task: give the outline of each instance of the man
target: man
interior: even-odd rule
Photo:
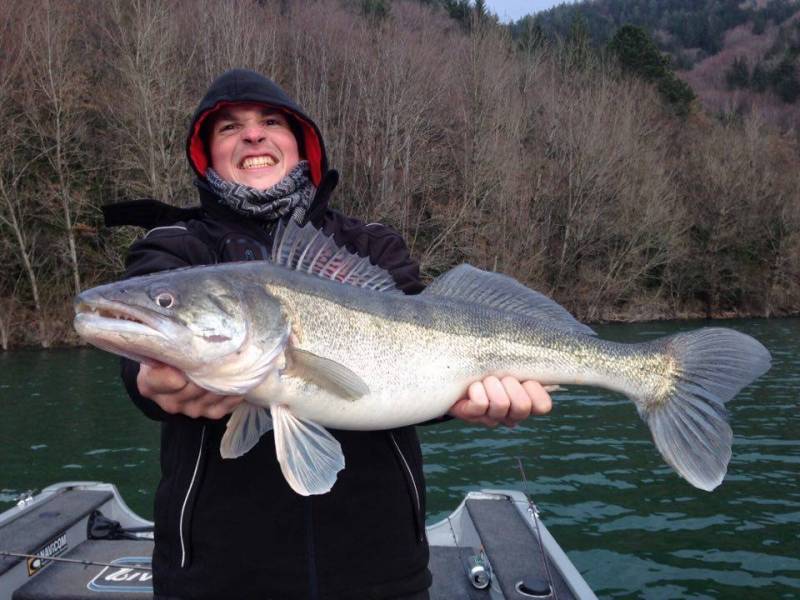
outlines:
[[[414,427],[369,432],[331,431],[341,445],[347,464],[330,493],[305,498],[291,491],[280,472],[272,439],[262,439],[250,452],[234,460],[222,460],[218,450],[228,414],[244,399],[220,396],[200,388],[175,369],[165,365],[143,365],[123,359],[123,378],[131,397],[145,414],[163,422],[161,456],[162,476],[155,499],[154,587],[157,598],[426,598],[430,580],[427,543],[424,535],[425,493],[419,442]],[[328,168],[322,137],[316,125],[276,84],[254,72],[233,69],[214,81],[193,117],[187,142],[187,156],[197,175],[201,206],[189,219],[157,226],[129,249],[127,276],[198,264],[268,258],[276,223],[281,219],[310,223],[390,272],[401,291],[415,294],[423,289],[416,266],[401,238],[392,229],[374,224],[367,226],[326,206],[339,175]],[[452,407],[450,415],[486,425],[513,424],[531,415],[550,411],[550,398],[538,383],[490,377],[471,386],[466,397]]]

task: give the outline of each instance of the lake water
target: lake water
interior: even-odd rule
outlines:
[[[542,519],[600,598],[695,599],[717,598],[778,599],[800,598],[800,357],[800,319],[735,320],[724,324],[758,337],[773,353],[773,369],[729,404],[735,437],[733,456],[725,483],[711,494],[691,488],[664,465],[630,402],[619,394],[575,387],[554,395],[555,406],[550,416],[534,418],[513,430],[491,430],[455,422],[421,428],[429,496],[429,523],[452,511],[467,491],[483,488],[516,488],[531,494],[542,512]],[[19,494],[65,480],[92,480],[114,482],[132,508],[150,519],[152,496],[158,477],[158,425],[141,416],[127,399],[118,378],[117,358],[85,348],[47,351],[25,350],[0,355],[0,511],[13,505]],[[704,325],[701,321],[597,326],[602,337],[623,341],[640,341]],[[516,458],[522,457],[528,484],[523,485]]]

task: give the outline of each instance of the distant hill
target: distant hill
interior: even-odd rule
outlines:
[[[785,127],[800,124],[800,0],[596,0],[560,6],[525,18],[512,25],[512,31],[519,33],[534,27],[547,37],[566,39],[576,21],[581,21],[595,47],[604,48],[620,26],[627,24],[637,25],[649,32],[661,50],[669,55],[680,77],[689,83],[709,110],[722,113],[747,112],[757,105],[769,120]]]

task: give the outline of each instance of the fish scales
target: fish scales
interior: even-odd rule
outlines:
[[[301,291],[301,285],[269,284],[267,288],[271,294],[283,300],[297,331],[300,348],[316,353],[337,356],[339,361],[362,377],[376,391],[353,404],[345,405],[334,395],[327,398],[329,415],[320,408],[325,389],[309,396],[305,387],[290,401],[299,417],[312,416],[321,424],[341,429],[391,428],[407,423],[411,417],[424,421],[440,415],[453,403],[454,391],[463,393],[470,384],[491,374],[537,380],[545,384],[607,385],[628,394],[648,386],[654,390],[668,382],[668,357],[653,353],[648,344],[623,346],[585,335],[565,336],[564,332],[526,318],[515,317],[497,310],[454,300],[396,296],[367,291],[341,302],[337,295],[340,284],[322,280]],[[429,400],[423,406],[413,400],[421,394]],[[620,372],[629,375],[620,381]],[[448,379],[443,386],[442,373]]]

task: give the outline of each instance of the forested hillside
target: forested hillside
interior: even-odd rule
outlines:
[[[408,1],[154,0],[26,0],[0,3],[0,256],[0,343],[4,346],[71,342],[71,299],[77,291],[120,276],[125,248],[140,231],[103,229],[99,207],[109,202],[150,196],[178,205],[192,205],[196,198],[184,153],[185,128],[197,100],[213,78],[228,67],[252,67],[278,80],[321,125],[333,165],[343,173],[335,205],[368,221],[383,221],[402,233],[429,278],[463,261],[507,273],[553,297],[585,320],[788,314],[800,309],[800,186],[798,141],[753,115],[719,121],[689,102],[687,112],[677,111],[660,90],[667,72],[653,79],[626,63],[622,52],[593,53],[580,38],[552,43],[535,36],[519,37],[473,10],[457,21],[440,5]]]
[[[796,127],[800,121],[800,2],[793,0],[594,0],[559,6],[525,18],[512,26],[517,35],[533,27],[549,39],[567,39],[577,26],[585,29],[595,48],[604,49],[621,26],[628,24],[638,26],[650,33],[662,51],[670,56],[672,65],[697,93],[707,110],[720,114],[758,111],[769,121],[785,129]]]

